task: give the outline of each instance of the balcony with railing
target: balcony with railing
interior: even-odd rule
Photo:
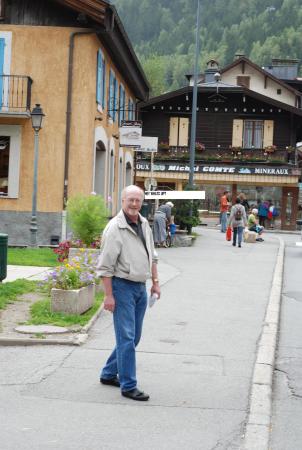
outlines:
[[[30,117],[31,99],[31,92],[32,80],[29,76],[13,75],[0,75],[0,116],[13,117]]]
[[[195,151],[195,161],[202,163],[220,163],[243,164],[251,164],[288,165],[295,165],[296,161],[296,154],[295,149],[291,147],[283,148],[276,148],[274,145],[263,149],[249,149],[234,147],[223,148],[222,146],[217,148],[206,148],[203,146],[197,145]],[[154,156],[154,161],[189,161],[190,155],[189,147],[172,147],[167,144],[163,145],[159,144],[158,152]],[[148,159],[151,157],[147,154],[142,154],[140,159]]]

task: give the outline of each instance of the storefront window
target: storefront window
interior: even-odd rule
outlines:
[[[281,212],[281,207],[282,187],[275,187],[271,186],[267,187],[257,186],[243,186],[237,185],[237,193],[243,192],[246,196],[250,207],[257,206],[263,201],[271,201],[274,206]]]
[[[8,192],[8,184],[9,164],[9,157],[10,141],[10,137],[6,136],[0,136],[0,196],[7,196]]]
[[[200,185],[199,188],[200,190],[205,191],[205,200],[201,200],[201,209],[202,209],[213,212],[219,212],[220,210],[220,199],[223,194],[226,190],[231,192],[231,186],[229,185]]]

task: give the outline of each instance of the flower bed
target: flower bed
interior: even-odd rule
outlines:
[[[83,249],[79,249],[82,254],[65,263],[65,264],[57,267],[47,275],[46,279],[41,283],[51,294],[51,310],[55,312],[63,312],[69,314],[81,314],[89,309],[93,304],[95,292],[95,284],[99,285],[100,281],[96,273],[96,263],[97,255],[89,254]]]

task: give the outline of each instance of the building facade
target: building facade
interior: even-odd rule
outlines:
[[[234,199],[239,192],[244,192],[250,203],[255,205],[264,200],[271,200],[278,209],[282,229],[295,229],[297,219],[300,170],[298,166],[299,160],[295,144],[302,139],[302,124],[301,93],[256,65],[244,57],[240,57],[221,71],[215,61],[209,61],[205,74],[199,76],[194,178],[194,183],[207,193],[204,208],[209,211],[218,211],[220,194],[225,190],[230,190]],[[188,75],[189,85],[181,89],[152,99],[140,105],[140,115],[143,122],[143,135],[159,136],[159,148],[152,171],[150,161],[142,154],[136,165],[136,180],[142,185],[147,178],[156,178],[159,188],[182,190],[189,180],[189,146],[192,100],[192,76]]]
[[[39,136],[37,213],[38,221],[38,244],[49,245],[52,236],[65,237],[65,206],[67,199],[79,193],[88,194],[95,192],[102,195],[106,201],[111,214],[115,214],[121,204],[121,189],[133,181],[133,151],[119,147],[118,127],[122,119],[135,119],[137,101],[148,99],[149,86],[114,6],[107,1],[95,0],[46,0],[42,1],[1,0],[0,47],[0,230],[9,234],[9,243],[22,245],[29,244],[33,184],[34,146],[34,134],[31,123],[30,112],[35,103],[41,104],[45,117]]]

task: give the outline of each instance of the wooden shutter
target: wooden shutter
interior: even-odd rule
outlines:
[[[4,19],[5,17],[5,9],[4,0],[0,0],[0,19]]]
[[[232,145],[234,147],[241,147],[243,143],[243,120],[239,119],[234,119],[233,122],[233,126]]]
[[[113,74],[111,70],[110,69],[109,76],[109,87],[108,104],[108,113],[110,117],[113,117],[113,81]]]
[[[100,50],[99,50],[97,54],[97,79],[96,84],[96,100],[98,104],[101,104],[101,100],[102,92],[101,94],[102,86],[102,73],[103,69],[102,60],[102,54]]]
[[[119,119],[119,125],[121,125],[122,117],[123,103],[122,105],[123,97],[123,92],[122,94],[123,88],[121,84],[120,83],[119,90],[119,109],[118,113]]]
[[[118,81],[115,77],[114,80],[114,104],[113,121],[117,120],[116,119],[116,115],[118,107],[118,94],[119,90]]]
[[[272,120],[265,120],[264,123],[263,143],[263,148],[273,145],[274,124],[274,121]]]
[[[177,146],[178,144],[178,130],[179,118],[177,117],[171,117],[170,120],[170,125],[169,142],[169,146]]]
[[[103,59],[102,64],[102,77],[103,75],[102,84],[102,105],[103,109],[105,108],[106,96],[106,66],[105,59]]]
[[[179,141],[178,145],[181,146],[187,147],[188,146],[188,142],[189,124],[189,119],[187,118],[180,118],[179,121]]]

